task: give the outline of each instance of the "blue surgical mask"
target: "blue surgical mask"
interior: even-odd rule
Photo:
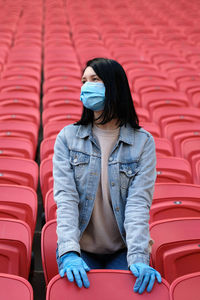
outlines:
[[[105,87],[103,83],[99,82],[86,82],[81,88],[80,100],[83,102],[84,107],[94,111],[98,111],[103,110],[105,103]]]

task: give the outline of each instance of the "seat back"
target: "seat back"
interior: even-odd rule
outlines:
[[[31,258],[31,239],[32,241],[31,232],[29,226],[25,222],[18,220],[0,218],[0,273],[6,273],[21,276],[27,279],[29,275],[30,266]]]
[[[51,220],[56,219],[56,214],[57,206],[55,200],[54,202],[53,189],[50,189],[47,193],[45,199],[45,218],[46,222],[50,221]]]
[[[80,299],[94,300],[92,299],[101,300],[103,299],[118,300],[124,299],[129,300],[137,300],[141,299],[165,300],[169,300],[169,287],[165,279],[160,285],[156,282],[151,292],[151,293],[144,292],[142,296],[138,293],[134,293],[133,288],[136,279],[130,271],[114,270],[92,270],[86,274],[88,274],[88,278],[90,282],[90,286],[88,289],[84,288],[81,289],[77,287],[75,283],[69,282],[66,278],[62,278],[58,275],[53,278],[48,285],[47,290],[46,300],[57,300],[55,299],[64,300],[76,300]]]
[[[171,284],[170,289],[170,300],[189,300],[187,299],[193,300],[197,300],[199,297],[200,276],[200,272],[195,272],[197,273],[192,273],[178,278]]]
[[[19,276],[1,273],[0,276],[0,283],[1,299],[4,300],[9,300],[13,299],[18,300],[33,300],[33,289],[30,283],[25,279]]]
[[[200,253],[199,249],[200,239],[200,233],[199,229],[200,223],[200,218],[186,218],[168,219],[160,221],[155,222],[150,225],[150,233],[151,237],[154,241],[152,248],[151,259],[152,257],[152,263],[155,269],[157,269],[166,280],[170,283],[178,277],[189,273],[196,272],[200,269]]]
[[[53,220],[48,222],[44,225],[42,229],[41,242],[41,248],[42,262],[45,280],[47,285],[54,276],[58,274],[58,269],[56,260],[56,256],[57,240],[56,227],[57,225],[56,220]]]

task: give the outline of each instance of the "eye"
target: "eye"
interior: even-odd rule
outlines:
[[[82,80],[82,84],[85,84],[86,81],[84,80]]]
[[[97,77],[94,77],[93,80],[94,81],[98,81],[101,80]]]

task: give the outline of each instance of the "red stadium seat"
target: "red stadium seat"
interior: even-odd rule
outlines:
[[[177,183],[179,184],[173,183],[156,183],[154,192],[152,205],[150,211],[150,223],[161,220],[166,219],[178,218],[187,217],[198,217],[200,214],[200,201],[199,203],[200,195],[200,186],[191,184]]]
[[[173,156],[173,150],[171,142],[167,139],[166,138],[162,138],[154,137],[155,144],[157,157],[172,156]]]
[[[154,136],[152,137],[161,137],[161,134],[160,127],[158,126],[159,125],[153,122],[140,122],[139,125],[143,128],[149,132]]]
[[[31,239],[32,241],[31,231],[28,225],[24,222],[20,220],[9,219],[1,218],[0,221],[0,273],[4,273],[16,275],[23,277],[27,279],[29,275],[30,266],[31,258]]]
[[[31,122],[9,121],[4,121],[6,122],[1,121],[0,124],[0,137],[13,137],[27,139],[32,143],[33,147],[33,152],[35,156],[38,138],[38,126],[35,124]]]
[[[56,202],[54,201],[53,190],[54,189],[50,189],[47,193],[45,199],[45,219],[47,223],[49,221],[57,218],[56,212],[57,208]]]
[[[133,90],[137,93],[142,94],[156,92],[172,92],[176,91],[176,85],[173,81],[167,80],[141,80],[136,82],[135,82]]]
[[[13,80],[1,79],[0,84],[0,91],[3,92],[14,92],[12,91],[21,92],[33,92],[39,94],[40,92],[40,87],[39,83],[35,80],[30,78],[26,79],[25,78],[21,79],[17,79]]]
[[[183,121],[183,122],[169,124],[165,126],[164,131],[164,136],[168,138],[172,143],[174,150],[175,155],[178,156],[182,156],[183,154],[181,148],[182,150],[182,144],[189,139],[198,140],[200,135],[200,125],[198,122],[194,123],[188,123]]]
[[[81,107],[82,109],[82,103],[80,100],[80,92],[66,92],[64,93],[52,93],[44,95],[43,100],[43,110],[50,107],[57,107],[66,105],[73,106],[79,108]]]
[[[43,205],[45,201],[45,197],[47,193],[53,186],[53,168],[52,157],[43,159],[40,165],[40,185],[42,193],[43,201]]]
[[[171,123],[178,125],[179,122],[183,122],[194,123],[199,121],[200,119],[200,110],[196,108],[190,107],[180,107],[175,109],[171,107],[165,108],[164,110],[161,106],[160,108],[154,109],[153,113],[152,118],[153,121],[158,123],[161,127],[162,132],[164,132],[165,125],[166,126],[167,126]]]
[[[16,104],[22,106],[30,106],[34,107],[39,108],[39,95],[35,93],[25,92],[18,92],[14,91],[16,92],[2,93],[0,93],[0,106],[8,106]]]
[[[20,299],[27,300],[33,300],[33,289],[30,283],[26,279],[19,276],[7,274],[0,273],[0,285],[1,295],[2,299],[7,300],[15,299],[16,300],[22,300]]]
[[[82,107],[71,104],[67,104],[62,106],[56,107],[50,107],[45,109],[42,114],[42,120],[43,126],[48,123],[53,122],[55,122],[71,120],[71,119],[77,121],[81,118],[82,111]]]
[[[21,138],[9,137],[0,137],[0,157],[3,156],[16,157],[20,158],[24,158],[33,159],[34,161],[35,154],[33,150],[33,146],[30,140]]]
[[[55,138],[45,138],[47,139],[43,139],[40,145],[40,160],[42,161],[43,159],[51,157],[53,155],[54,151]]]
[[[78,120],[72,119],[70,119],[66,121],[50,122],[44,125],[43,133],[43,137],[44,139],[49,138],[56,138],[57,134],[66,126],[74,123]]]
[[[145,300],[149,299],[160,300],[169,300],[169,287],[168,283],[164,279],[160,285],[156,282],[150,294],[146,292],[143,293],[142,296],[137,293],[133,293],[133,288],[136,279],[130,271],[114,270],[92,270],[86,274],[88,274],[88,278],[90,282],[90,288],[81,288],[81,298],[91,300],[95,298],[97,300],[105,299],[116,300],[124,299],[129,300],[139,300],[141,297]],[[70,283],[66,278],[62,278],[58,275],[52,279],[48,285],[47,290],[46,300],[51,300],[58,299],[63,300],[65,299],[78,300],[80,296],[80,289],[74,283]]]
[[[29,187],[13,185],[8,185],[0,184],[0,218],[9,218],[22,220],[28,224],[31,230],[32,234],[32,239],[33,237],[36,223],[37,211],[37,196],[35,191]]]
[[[0,184],[11,184],[27,186],[32,188],[37,191],[38,179],[38,166],[36,162],[32,160],[13,157],[0,157]]]
[[[196,218],[188,218],[168,219],[156,222],[153,222],[150,226],[150,235],[154,242],[152,249],[151,255],[153,267],[160,272],[163,277],[170,283],[174,281],[178,277],[185,275],[189,273],[198,272],[200,267],[200,254],[199,250],[200,236],[199,228],[200,224],[200,217]]]
[[[169,157],[158,157],[157,159],[157,163],[156,167],[157,171],[157,177],[156,182],[159,183],[165,183],[169,182],[174,183],[192,183],[192,172],[191,167],[188,161],[182,158],[167,156]]]
[[[17,105],[19,104],[15,104],[13,105],[12,105],[1,107],[0,112],[0,121],[12,121],[14,120],[19,121],[24,121],[31,122],[35,123],[39,128],[40,120],[40,113],[38,109],[34,107],[23,106]]]
[[[53,220],[48,222],[44,225],[42,229],[41,240],[41,248],[42,262],[45,280],[46,284],[48,284],[51,279],[56,275],[58,274],[58,268],[56,260],[57,237],[56,231],[56,227],[57,225],[56,220]]]
[[[50,93],[69,92],[67,91],[74,92],[79,91],[80,93],[81,85],[81,81],[76,79],[77,80],[72,80],[68,81],[64,80],[54,81],[45,81],[43,84],[43,93],[45,94]]]
[[[180,277],[173,281],[170,287],[170,300],[186,300],[191,299],[189,300],[194,300],[198,299],[199,295],[200,276],[200,272],[194,272],[196,273],[191,273]]]

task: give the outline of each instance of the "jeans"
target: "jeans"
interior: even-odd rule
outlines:
[[[120,250],[112,254],[96,254],[87,252],[82,250],[81,252],[81,256],[82,258],[91,269],[111,269],[124,270],[128,270],[127,255],[127,248]],[[62,263],[58,255],[58,249],[56,252],[57,259],[58,269],[62,268]]]

